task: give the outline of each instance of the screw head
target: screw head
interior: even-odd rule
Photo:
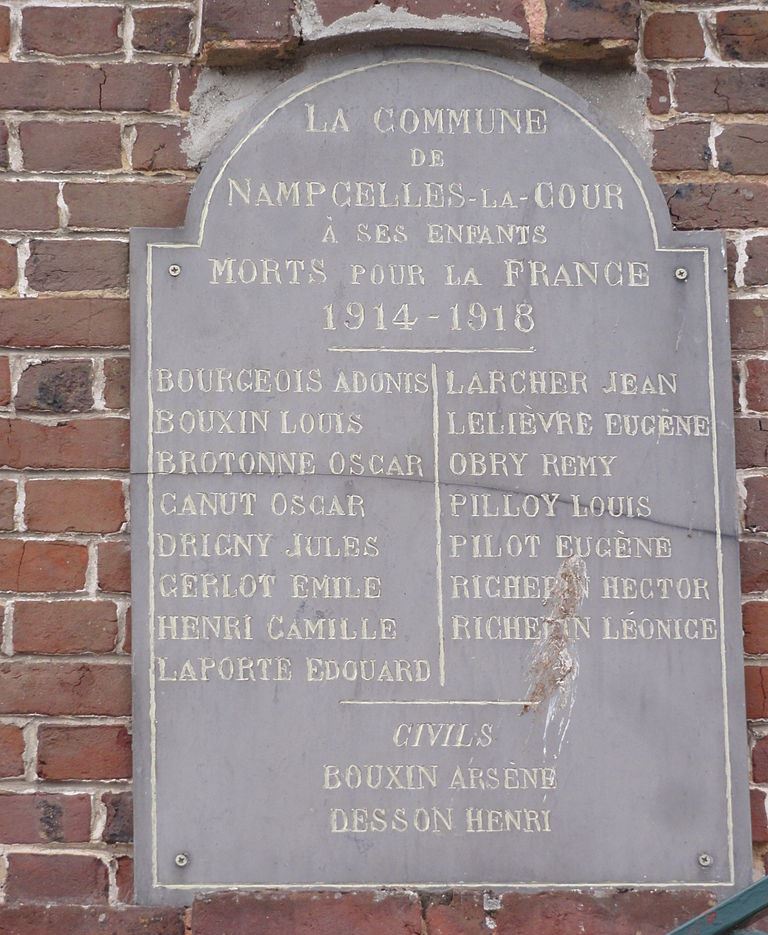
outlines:
[[[680,281],[685,281],[688,277],[688,270],[682,267],[677,267],[674,274],[676,279]]]
[[[168,269],[169,274],[173,277],[178,277],[181,272],[181,267],[177,264],[171,264]]]
[[[181,868],[186,867],[189,863],[189,856],[185,853],[177,853],[174,859],[175,865]]]
[[[713,857],[709,854],[703,853],[698,856],[698,862],[701,867],[706,868],[712,866],[713,862]]]

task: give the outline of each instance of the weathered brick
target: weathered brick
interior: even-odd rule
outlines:
[[[129,340],[129,313],[127,300],[111,298],[38,297],[29,299],[0,299],[0,346],[15,347],[114,347],[127,345]]]
[[[707,67],[676,70],[675,75],[675,91],[678,108],[681,112],[708,113],[755,113],[768,111],[768,69],[758,68]]]
[[[768,349],[768,300],[752,299],[733,299],[729,306],[730,311],[731,343],[734,350],[755,350]]]
[[[747,261],[744,270],[744,281],[746,286],[762,285],[768,283],[768,236],[756,236],[747,241],[746,247]]]
[[[59,855],[14,853],[9,856],[8,873],[6,883],[6,898],[11,903],[25,902],[62,903],[82,902],[91,903],[106,903],[108,892],[108,874],[106,864],[96,857],[66,854]]]
[[[736,243],[730,239],[726,239],[726,257],[728,280],[729,287],[735,285],[736,270],[738,259],[738,249]]]
[[[313,893],[296,893],[286,896],[265,893],[258,896],[245,893],[224,893],[198,899],[193,905],[192,918],[192,929],[195,935],[250,935],[254,932],[264,935],[283,935],[286,931],[301,932],[317,929],[327,932],[358,932],[367,935],[418,935],[421,931],[421,908],[417,897],[407,894],[390,894],[383,896],[370,893],[348,893],[341,899],[328,892]]]
[[[124,650],[127,653],[131,653],[132,649],[132,614],[131,609],[129,606],[126,613],[125,627]]]
[[[115,480],[41,480],[31,479],[26,485],[25,516],[28,530],[43,532],[117,532],[125,521],[125,501],[122,483]]]
[[[25,746],[22,729],[16,725],[0,724],[0,778],[10,778],[22,776],[24,772],[23,754]]]
[[[101,906],[94,907],[66,905],[49,906],[45,905],[0,906],[0,935],[93,935],[184,935],[183,909],[149,908],[131,906],[118,909]]]
[[[130,360],[126,358],[113,358],[104,361],[104,370],[105,380],[104,395],[106,406],[110,409],[123,409],[128,407],[130,403]]]
[[[745,652],[752,654],[759,654],[768,653],[768,602],[756,601],[749,601],[742,606]]]
[[[189,168],[187,158],[181,147],[183,132],[179,126],[145,123],[136,125],[136,136],[132,151],[132,162],[134,170],[149,171],[159,171]]]
[[[22,374],[19,380],[15,401],[17,411],[80,412],[90,410],[93,405],[93,367],[91,361],[64,360],[56,359],[29,366]]]
[[[134,889],[133,862],[132,858],[125,856],[117,857],[116,879],[119,903],[131,903],[134,899]]]
[[[166,111],[170,108],[171,90],[173,73],[170,66],[162,64],[110,64],[102,66],[104,78],[100,94],[99,109],[106,111],[140,111],[159,112]]]
[[[698,16],[694,13],[682,12],[653,13],[646,20],[643,41],[645,55],[650,59],[696,59],[704,56],[705,46],[703,32]]]
[[[752,838],[755,843],[763,843],[768,842],[768,818],[766,815],[766,796],[764,792],[754,789],[750,789],[750,805],[752,832]]]
[[[59,227],[57,200],[58,185],[52,182],[30,181],[0,181],[0,230],[51,230]]]
[[[654,151],[653,168],[657,170],[677,171],[682,170],[707,169],[711,160],[711,153],[709,145],[709,137],[710,127],[708,123],[691,122],[676,124],[654,132]]]
[[[0,405],[4,406],[9,404],[11,397],[11,391],[10,372],[9,359],[6,357],[0,357]]]
[[[7,52],[10,44],[10,8],[6,6],[0,6],[0,52]]]
[[[729,10],[716,14],[716,35],[721,54],[724,59],[747,61],[758,61],[768,59],[768,12],[756,10]]]
[[[665,114],[669,112],[671,100],[671,95],[668,74],[660,69],[648,69],[648,76],[651,86],[647,103],[650,113],[657,115]]]
[[[98,570],[97,574],[99,588],[106,592],[130,592],[130,547],[128,542],[99,542],[97,557]]]
[[[673,222],[679,229],[720,228],[726,227],[733,228],[768,226],[768,182],[751,180],[747,182],[707,183],[697,183],[687,182],[663,187]]]
[[[15,481],[6,481],[0,481],[0,530],[5,531],[13,531],[15,523],[14,515],[17,493],[17,485]]]
[[[750,540],[740,542],[742,592],[747,593],[768,590],[768,540]]]
[[[746,489],[745,522],[746,528],[752,531],[766,531],[768,527],[768,476],[746,478],[745,485]]]
[[[111,601],[68,601],[19,601],[14,605],[13,644],[15,653],[47,654],[108,653],[114,650],[118,632],[116,605]]]
[[[18,272],[17,255],[16,245],[5,241],[0,241],[0,288],[5,289],[12,289],[16,286]]]
[[[0,793],[0,841],[4,844],[37,844],[86,842],[90,840],[91,800],[89,795],[63,795],[43,793],[29,794]]]
[[[204,59],[210,65],[229,65],[240,64],[262,58],[279,60],[289,54],[296,48],[298,41],[293,31],[291,18],[293,10],[291,0],[263,0],[255,6],[249,5],[245,16],[243,4],[238,0],[208,0],[202,13],[201,36]],[[321,17],[327,15],[320,11]]]
[[[8,149],[9,133],[7,124],[3,122],[0,122],[0,167],[7,168],[9,164],[9,154]]]
[[[111,844],[130,843],[133,839],[133,801],[131,792],[110,793],[103,794],[102,801],[106,810],[106,821],[103,836],[105,842]]]
[[[716,139],[719,166],[722,170],[731,174],[768,174],[768,126],[752,124],[730,124],[725,127],[723,131]]]
[[[566,0],[547,0],[547,16],[545,24],[545,36],[552,40],[637,39],[639,27],[639,3],[634,0],[601,0],[588,6],[571,3]]]
[[[61,56],[118,52],[122,47],[122,40],[118,34],[122,19],[122,7],[71,5],[63,7],[40,7],[28,6],[23,8],[22,29],[22,45],[26,50],[46,53]]]
[[[752,755],[753,781],[760,783],[764,783],[768,782],[768,736],[758,740],[754,746]]]
[[[134,27],[133,40],[134,48],[141,51],[151,51],[167,54],[183,55],[187,53],[190,41],[190,26],[193,20],[193,12],[181,8],[163,7],[138,9],[133,12]]]
[[[19,130],[24,169],[36,171],[93,171],[121,168],[121,151],[120,128],[117,123],[102,121],[35,121],[21,122]]]
[[[0,465],[15,468],[71,468],[119,469],[128,467],[129,437],[128,420],[105,417],[104,419],[64,421],[54,425],[37,423],[20,419],[0,419]]]
[[[191,186],[185,182],[136,182],[67,183],[64,187],[64,198],[69,210],[69,226],[78,229],[127,229],[134,226],[158,226],[173,227],[182,225]]]
[[[747,379],[746,392],[748,409],[755,411],[768,411],[768,360],[754,358],[747,361]]]
[[[0,539],[0,590],[28,592],[61,591],[75,591],[85,587],[85,576],[88,560],[87,548],[83,545],[67,542],[36,541],[16,539]]]
[[[15,660],[8,662],[0,662],[0,713],[9,714],[84,715],[126,716],[130,715],[130,667],[122,665],[59,661],[54,663],[42,661]]]
[[[768,466],[768,419],[747,417],[735,419],[736,466],[740,469]]]
[[[128,244],[116,241],[90,240],[58,241],[53,240],[33,240],[30,245],[30,255],[26,267],[27,277],[31,287],[42,292],[61,292],[90,290],[123,289],[127,286],[128,266]]]
[[[56,726],[43,725],[39,728],[38,751],[38,775],[43,779],[51,781],[90,780],[114,780],[130,778],[132,773],[131,744],[130,735],[125,727],[118,725]]]

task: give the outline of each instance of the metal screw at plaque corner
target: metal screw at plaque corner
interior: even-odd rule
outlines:
[[[168,269],[169,274],[173,277],[178,277],[181,272],[181,267],[177,264],[171,264]]]
[[[713,857],[709,854],[703,853],[698,856],[698,862],[701,867],[706,868],[711,867],[713,863]]]
[[[676,279],[680,281],[685,281],[688,277],[688,270],[682,267],[677,267],[674,274]]]
[[[186,867],[189,863],[190,858],[187,854],[182,852],[177,854],[174,859],[176,866],[182,868]]]

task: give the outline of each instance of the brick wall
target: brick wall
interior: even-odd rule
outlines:
[[[768,137],[768,12],[754,3],[663,2],[638,7],[624,0],[578,3],[561,0],[422,0],[378,3],[367,24],[368,0],[212,0],[190,2],[66,3],[60,6],[16,0],[0,7],[0,405],[0,543],[0,935],[116,933],[120,935],[181,935],[186,921],[197,935],[311,930],[446,935],[497,927],[502,935],[575,931],[586,925],[590,935],[660,933],[706,906],[706,894],[626,894],[599,900],[573,895],[509,896],[499,910],[484,908],[482,896],[392,897],[215,897],[199,901],[191,913],[131,906],[130,632],[128,522],[128,227],[180,225],[194,174],[181,148],[192,93],[202,67],[223,64],[270,65],[331,41],[429,41],[478,47],[527,49],[534,57],[640,68],[651,79],[648,120],[655,137],[654,165],[679,228],[722,228],[728,235],[734,351],[733,380],[742,499],[744,620],[750,729],[754,748],[752,796],[756,867],[761,872],[768,849]]]

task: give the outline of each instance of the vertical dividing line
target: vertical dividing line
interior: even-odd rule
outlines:
[[[153,435],[153,404],[152,381],[153,354],[152,314],[153,282],[153,245],[146,244],[147,331],[147,395],[148,417],[147,444],[147,497],[149,584],[148,590],[149,642],[149,694],[150,776],[151,868],[153,885],[158,886],[157,820],[157,723],[155,674],[154,601],[154,498],[153,468],[154,464]],[[142,625],[143,621],[137,621],[137,625]]]
[[[443,613],[443,583],[442,560],[441,504],[439,458],[439,418],[437,366],[432,362],[431,369],[433,404],[433,417],[434,483],[436,546],[437,608],[439,641],[438,652],[439,683],[441,687],[445,685],[445,643]]]

